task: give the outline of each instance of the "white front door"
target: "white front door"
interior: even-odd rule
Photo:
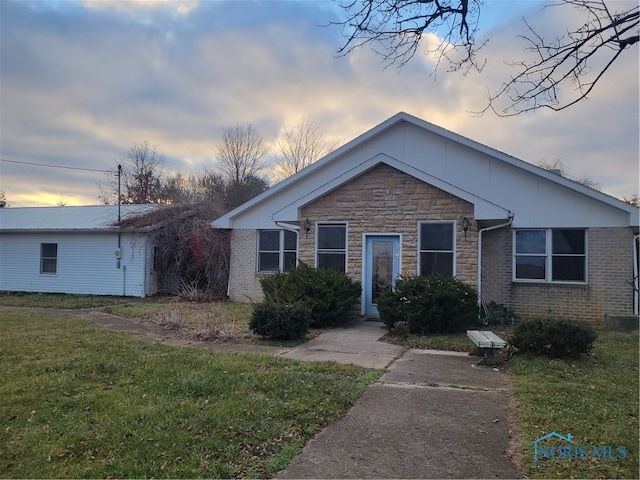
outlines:
[[[377,305],[377,298],[383,290],[394,285],[396,279],[400,273],[400,235],[365,235],[364,274],[363,280],[364,286],[364,313],[369,314],[378,314]]]

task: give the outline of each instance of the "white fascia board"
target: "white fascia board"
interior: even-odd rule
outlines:
[[[273,221],[297,221],[301,220],[299,212],[301,208],[338,187],[378,165],[383,163],[414,177],[426,183],[449,193],[474,205],[474,219],[479,220],[509,219],[510,211],[462,189],[385,154],[378,154],[326,183],[274,213],[272,217]]]

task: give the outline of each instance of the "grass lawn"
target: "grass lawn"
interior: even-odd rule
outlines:
[[[130,297],[92,295],[56,294],[48,293],[38,294],[22,292],[0,292],[0,305],[7,306],[70,309],[95,308],[109,305],[133,302],[139,303],[146,302],[155,302],[162,301],[166,303],[168,299],[157,298],[153,297],[146,299]]]
[[[524,356],[515,356],[508,364],[508,371],[511,376],[513,391],[517,404],[513,412],[516,421],[522,448],[522,462],[530,478],[638,478],[639,466],[639,340],[638,333],[624,334],[598,329],[599,336],[590,355],[574,360],[554,360]],[[588,446],[588,458],[569,459],[546,459],[535,463],[533,441],[554,431],[565,437],[569,432],[578,446]],[[593,451],[593,447],[612,446],[614,454],[619,446],[626,446],[626,459],[614,459],[594,458]],[[567,445],[549,439],[545,445]]]
[[[157,477],[188,478],[269,477],[288,463],[315,432],[344,413],[357,399],[368,383],[378,378],[381,372],[331,363],[302,363],[273,356],[214,352],[186,347],[169,347],[136,340],[126,335],[109,332],[76,318],[16,310],[1,312],[0,321],[0,476],[6,478],[134,478]]]
[[[529,478],[638,478],[639,464],[639,339],[638,333],[622,334],[597,328],[598,337],[590,354],[571,360],[555,360],[517,355],[503,365],[510,375],[515,403],[510,416],[519,435],[519,462]],[[579,446],[588,446],[588,458],[535,460],[533,441],[554,431],[565,437],[569,432]],[[403,337],[388,335],[385,339],[391,343],[403,345],[408,348],[423,348],[462,351],[471,351],[473,346],[463,333],[447,335],[410,335]],[[620,445],[625,447],[626,459],[593,458],[594,445],[601,451],[603,446],[612,446],[614,455]],[[493,329],[503,338],[509,338],[508,330]],[[545,442],[542,446],[567,445],[554,440]]]

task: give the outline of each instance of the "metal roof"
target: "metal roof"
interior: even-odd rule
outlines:
[[[20,207],[14,208],[10,207],[0,208],[0,233],[15,232],[62,231],[117,231],[118,211],[118,205],[101,205],[99,206],[75,206],[53,207]],[[152,204],[154,205],[121,205],[121,220],[133,216],[143,215],[163,207],[163,205]]]

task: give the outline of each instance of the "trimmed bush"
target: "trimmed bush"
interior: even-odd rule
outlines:
[[[517,324],[510,339],[510,344],[520,352],[547,356],[551,358],[561,358],[579,355],[590,351],[597,336],[592,326],[565,320],[551,319],[537,319],[523,321]]]
[[[292,304],[303,304],[310,312],[312,328],[321,328],[338,325],[344,323],[349,319],[348,315],[361,292],[361,283],[352,280],[345,274],[332,269],[315,269],[301,262],[298,266],[284,273],[280,272],[261,279],[261,284],[266,301],[277,303]]]
[[[277,340],[300,340],[305,338],[309,330],[310,322],[310,313],[308,309],[301,305],[281,304],[265,301],[254,306],[254,310],[251,318],[249,328],[256,334]]]
[[[403,277],[397,280],[393,289],[386,290],[379,296],[377,306],[381,318],[386,325],[392,327],[398,322],[406,322],[409,333],[419,334],[444,333],[454,333],[462,331],[468,326],[477,324],[478,307],[476,291],[468,285],[451,277],[436,275],[417,277]]]

